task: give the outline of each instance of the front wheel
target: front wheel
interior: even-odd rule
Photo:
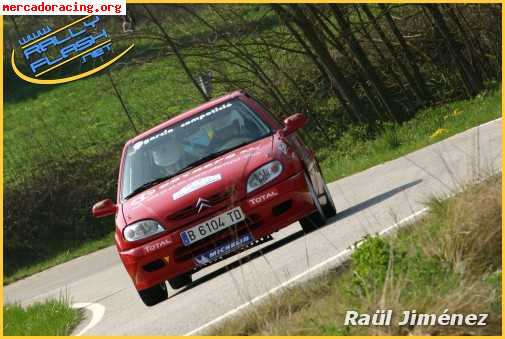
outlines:
[[[313,231],[321,226],[325,225],[326,221],[326,217],[321,204],[318,198],[314,188],[307,174],[305,172],[305,179],[307,183],[310,195],[316,208],[316,211],[310,215],[299,220],[302,228],[306,233]]]
[[[333,217],[336,216],[337,212],[334,204],[333,199],[329,190],[326,183],[324,183],[324,195],[326,202],[322,207],[322,209],[326,218],[328,219]]]
[[[328,219],[334,217],[336,214],[336,209],[333,200],[326,183],[324,183],[324,204],[321,204],[320,200],[317,195],[307,175],[305,175],[310,194],[317,210],[312,214],[299,220],[303,230],[307,233],[325,225]]]
[[[168,299],[168,293],[165,282],[158,284],[146,289],[138,291],[140,297],[146,306],[150,307],[155,305],[167,299]]]
[[[181,275],[169,280],[169,285],[170,285],[172,289],[179,289],[192,283],[192,279],[191,274],[187,273]]]

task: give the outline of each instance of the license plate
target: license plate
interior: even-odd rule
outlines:
[[[252,235],[248,233],[246,233],[233,240],[218,246],[199,255],[195,256],[194,260],[196,265],[199,266],[205,265],[218,259],[226,255],[246,246],[255,240]]]
[[[187,230],[180,233],[180,236],[184,246],[190,245],[202,239],[210,236],[218,232],[244,220],[245,217],[240,207],[236,207],[217,216],[191,228]]]

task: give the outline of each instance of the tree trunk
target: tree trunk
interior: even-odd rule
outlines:
[[[391,64],[384,54],[380,47],[379,47],[369,31],[365,21],[357,5],[354,5],[356,13],[357,13],[360,21],[360,30],[364,36],[373,47],[379,57],[380,61],[386,68],[387,73],[391,74],[395,82],[404,94],[410,96],[408,89],[404,86],[402,81],[398,73],[393,68]]]
[[[378,103],[374,99],[375,96],[373,92],[367,82],[366,75],[366,71],[363,70],[349,54],[344,47],[340,42],[338,38],[330,28],[322,19],[328,20],[315,6],[308,5],[307,7],[312,14],[312,16],[318,23],[323,29],[329,39],[329,43],[333,45],[344,57],[349,63],[354,70],[358,81],[362,88],[365,96],[371,105],[375,112],[375,116],[373,118],[369,117],[369,119],[375,120],[383,115],[381,110],[378,106]]]
[[[345,78],[342,72],[331,56],[324,41],[322,41],[315,28],[305,15],[298,5],[289,5],[294,14],[292,16],[298,26],[305,36],[315,52],[319,57],[324,66],[331,78],[338,87],[340,91],[348,102],[353,112],[353,116],[349,117],[355,121],[361,121],[363,116],[362,112],[363,110],[358,97],[353,89]]]
[[[319,60],[317,56],[313,52],[311,48],[307,44],[303,38],[298,32],[291,24],[291,17],[280,5],[276,4],[272,4],[271,6],[286,26],[290,32],[300,44],[304,49],[309,57],[313,62],[319,70],[321,74],[329,84],[332,91],[340,102],[349,117],[352,117],[353,113],[342,93],[335,85],[334,81],[332,80],[324,66]]]
[[[496,75],[493,73],[494,67],[488,59],[487,53],[483,45],[481,40],[475,35],[467,20],[462,10],[461,11],[461,6],[457,6],[453,11],[456,18],[460,17],[462,19],[458,21],[460,21],[461,29],[469,35],[470,39],[470,47],[475,46],[478,51],[479,55],[477,57],[484,71],[488,78],[494,78]]]
[[[485,58],[484,54],[480,57],[476,54],[477,46],[472,46],[472,42],[470,36],[463,27],[462,24],[453,9],[454,5],[446,5],[445,8],[450,19],[453,21],[457,28],[462,41],[469,56],[469,63],[471,66],[473,72],[478,79],[481,84],[485,80],[482,78],[482,74],[485,74],[485,69],[481,62],[481,58]]]
[[[398,55],[392,43],[387,36],[377,21],[377,19],[372,13],[368,7],[368,5],[361,5],[362,9],[374,27],[379,36],[384,43],[395,62],[399,67],[408,83],[413,93],[414,93],[418,100],[419,105],[422,106],[426,105],[430,100],[419,84]]]
[[[469,96],[474,96],[479,92],[482,87],[482,83],[472,70],[469,63],[459,49],[455,40],[446,23],[444,18],[437,5],[433,5],[423,5],[430,13],[433,19],[435,26],[444,38],[448,48],[455,62],[459,69],[462,80]]]
[[[402,48],[413,71],[414,79],[422,93],[422,98],[429,98],[430,96],[424,80],[415,61],[415,57],[411,51],[405,40],[403,36],[394,22],[389,12],[389,9],[383,4],[378,4],[381,9],[390,28],[395,36],[399,42]]]
[[[133,130],[135,134],[136,135],[140,134],[139,133],[127,108],[122,97],[117,88],[116,84],[115,84],[111,75],[109,71],[106,72],[106,73],[110,81],[111,86],[113,89],[116,97],[120,103],[121,107],[122,107],[124,112],[128,119]]]
[[[398,120],[398,115],[401,115],[397,106],[391,99],[391,98],[386,87],[373,66],[359,43],[353,33],[349,22],[341,10],[338,5],[331,5],[332,10],[341,30],[341,34],[349,47],[352,53],[365,72],[366,75],[374,87],[383,104],[384,108],[386,112],[392,120]]]
[[[262,82],[269,88],[272,96],[279,104],[284,111],[288,111],[288,105],[284,97],[275,85],[270,77],[266,74],[258,63],[245,51],[241,48],[235,43],[224,35],[223,34],[222,38],[228,45],[231,48],[229,52],[231,53],[235,53],[235,56],[239,58],[249,65],[249,67],[253,70],[252,73]],[[210,29],[217,33],[217,29],[213,26],[206,20],[199,15],[193,10],[185,6],[179,6],[184,10],[191,15],[197,19]],[[211,7],[223,20],[225,19],[212,7]]]

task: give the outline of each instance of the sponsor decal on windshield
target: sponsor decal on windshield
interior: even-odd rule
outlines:
[[[183,128],[189,125],[202,120],[220,111],[232,106],[232,104],[228,102],[221,105],[217,106],[210,110],[203,113],[180,124],[179,127]],[[136,142],[133,146],[133,150],[136,151],[142,147],[142,146],[146,145],[154,140],[174,132],[174,128],[168,128],[158,133],[140,141]]]
[[[173,200],[176,200],[192,192],[197,190],[210,184],[221,180],[222,178],[220,174],[216,174],[216,175],[205,177],[194,181],[173,194]]]
[[[189,125],[202,120],[218,112],[227,108],[231,107],[233,105],[229,102],[228,102],[218,106],[217,106],[210,110],[182,123],[181,123],[180,127],[185,127]]]
[[[159,138],[160,137],[167,135],[173,132],[173,128],[169,128],[171,129],[166,129],[159,133],[142,140],[137,142],[133,145],[133,148],[135,151],[139,149],[144,145],[146,145],[151,142]]]

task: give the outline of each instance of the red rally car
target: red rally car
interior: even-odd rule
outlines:
[[[295,114],[280,122],[244,91],[235,91],[175,117],[129,140],[123,149],[118,182],[117,203],[109,199],[97,202],[91,210],[96,218],[115,214],[116,233],[115,240],[119,255],[141,298],[148,307],[154,305],[168,298],[165,280],[175,289],[191,284],[191,274],[202,268],[268,239],[272,233],[297,221],[308,231],[323,225],[336,211],[330,194],[313,153],[295,132],[308,121],[302,113]]]

